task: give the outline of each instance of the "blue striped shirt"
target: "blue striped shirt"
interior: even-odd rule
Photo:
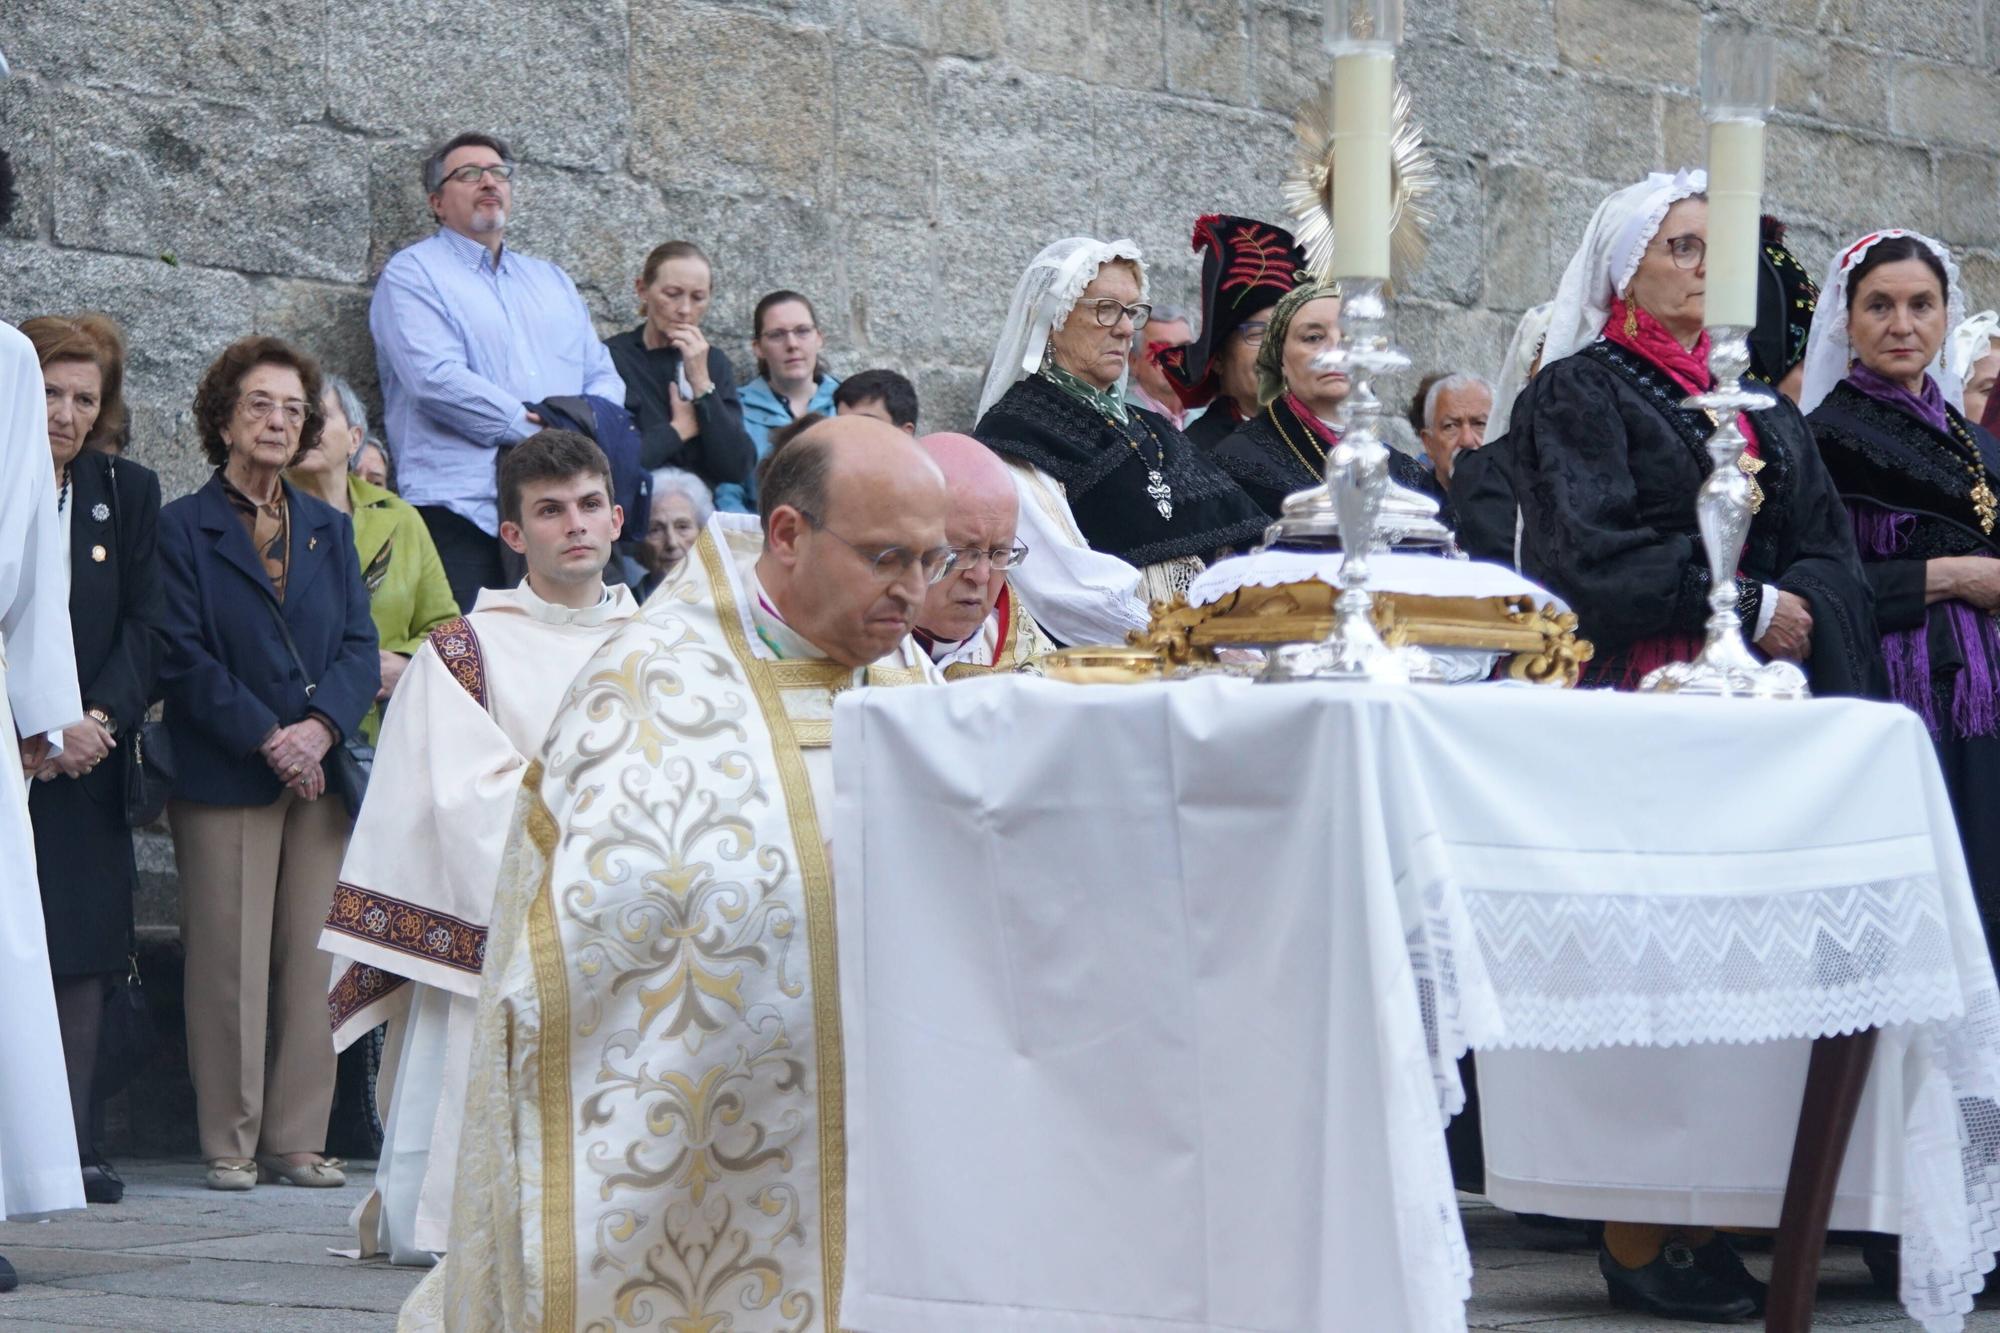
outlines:
[[[495,449],[534,432],[523,405],[554,396],[592,394],[623,404],[626,390],[571,279],[555,264],[503,248],[497,266],[484,244],[442,227],[437,233],[396,253],[383,270],[373,293],[369,315],[384,403],[384,429],[395,456],[400,495],[412,505],[441,505],[497,536],[498,521]]]

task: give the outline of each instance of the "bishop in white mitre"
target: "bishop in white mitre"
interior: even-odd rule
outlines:
[[[501,857],[524,776],[578,671],[639,608],[625,587],[607,589],[601,578],[622,518],[611,499],[609,467],[594,442],[568,432],[543,432],[510,449],[501,470],[502,536],[526,558],[526,578],[515,589],[482,591],[472,612],[435,628],[406,671],[385,719],[366,800],[355,825],[321,947],[335,957],[329,1002],[337,1049],[388,1021],[380,1088],[386,1131],[373,1190],[354,1211],[359,1258],[386,1252],[396,1264],[429,1264],[447,1245],[455,1166],[483,956]]]
[[[67,542],[57,510],[40,367],[33,345],[13,327],[0,323],[0,685],[0,906],[0,1015],[5,1015],[6,1039],[0,1042],[0,1219],[85,1206],[55,1007],[23,768],[24,755],[36,765],[52,750],[60,751],[62,730],[84,718],[69,622]],[[13,1271],[0,1258],[0,1291],[13,1286]]]
[[[947,487],[946,535],[956,557],[946,577],[931,587],[920,612],[914,637],[948,681],[1001,672],[1037,670],[1036,662],[1054,648],[1011,585],[1009,571],[1020,566],[1031,552],[1017,537],[1021,503],[1012,471],[995,453],[970,435],[949,432],[931,434],[917,441],[944,475]]]
[[[404,1305],[403,1329],[476,1330],[668,1329],[720,1333],[835,1331],[845,1235],[842,1059],[828,834],[833,696],[857,685],[932,682],[937,676],[909,636],[928,584],[948,566],[943,478],[907,435],[867,417],[845,416],[816,424],[769,456],[760,475],[761,528],[724,514],[711,519],[682,572],[602,647],[578,678],[524,786],[502,873],[479,1008],[448,1255]]]

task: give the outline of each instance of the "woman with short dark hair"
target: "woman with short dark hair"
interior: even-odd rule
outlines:
[[[35,771],[29,799],[47,937],[85,1195],[90,1202],[115,1203],[123,1196],[123,1182],[97,1152],[90,1133],[93,1077],[107,984],[125,971],[134,940],[133,901],[137,880],[133,840],[125,819],[124,779],[133,739],[152,700],[160,652],[161,603],[155,552],[161,488],[152,471],[96,450],[97,441],[120,427],[124,344],[116,324],[103,315],[33,317],[20,325],[41,361],[59,518],[66,531],[71,631],[86,717],[64,730],[64,748]]]
[[[345,1183],[338,1163],[322,1157],[336,1068],[325,1002],[331,960],[316,945],[329,910],[359,790],[333,790],[328,778],[344,771],[335,749],[358,729],[380,686],[377,641],[348,516],[286,483],[282,472],[316,444],[325,422],[321,373],[311,357],[273,337],[250,337],[230,345],[206,372],[195,397],[195,415],[205,453],[216,470],[204,486],[161,511],[159,552],[166,602],[165,716],[179,767],[169,811],[181,888],[189,1056],[210,1189],[248,1190],[262,1178],[321,1188]]]

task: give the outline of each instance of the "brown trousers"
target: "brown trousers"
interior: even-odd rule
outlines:
[[[329,794],[309,803],[288,791],[269,806],[213,806],[175,800],[169,808],[180,886],[188,1047],[202,1154],[208,1160],[323,1150],[337,1072],[326,1002],[332,959],[316,946],[330,907],[352,822],[339,796]]]

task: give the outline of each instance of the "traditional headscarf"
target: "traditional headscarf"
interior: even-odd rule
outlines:
[[[1545,302],[1526,311],[1519,320],[1503,360],[1483,443],[1491,443],[1507,433],[1512,404],[1530,379],[1538,357],[1542,356],[1554,306],[1552,302]]]
[[[1645,251],[1674,203],[1707,191],[1706,171],[1684,169],[1672,176],[1655,172],[1644,181],[1611,194],[1597,209],[1561,280],[1554,302],[1543,353],[1544,367],[1581,350],[1597,338],[1608,321],[1611,301],[1628,290]]]
[[[1752,370],[1774,385],[1803,360],[1820,289],[1785,243],[1786,224],[1768,215],[1762,219],[1762,252],[1760,256],[1757,322],[1749,338]]]
[[[1991,352],[1993,339],[2000,338],[2000,313],[1990,310],[1977,313],[1957,325],[1947,341],[1946,365],[1960,379],[1961,385],[1971,377],[1972,366]]]
[[[1940,242],[1916,232],[1903,229],[1889,229],[1868,234],[1835,256],[1829,268],[1808,341],[1799,408],[1809,415],[1848,374],[1854,358],[1848,331],[1850,272],[1876,244],[1887,238],[1908,237],[1932,252],[1943,266],[1947,277],[1947,327],[1954,329],[1964,322],[1964,304],[1959,271],[1948,249]],[[1948,338],[1927,370],[1952,408],[1962,407],[1962,380],[1946,365]]]
[[[1087,237],[1071,237],[1051,243],[1034,257],[1018,282],[983,387],[975,419],[982,418],[1011,385],[1040,368],[1052,333],[1061,329],[1081,295],[1105,263],[1115,260],[1129,261],[1138,272],[1143,302],[1148,284],[1140,250],[1129,238],[1106,242]],[[1122,397],[1130,363],[1113,391]]]
[[[1191,249],[1203,254],[1201,325],[1194,342],[1162,353],[1158,362],[1184,407],[1193,408],[1211,403],[1221,388],[1217,356],[1229,338],[1246,320],[1281,299],[1308,276],[1305,255],[1290,232],[1268,223],[1231,215],[1204,215],[1195,222]],[[1239,404],[1247,412],[1255,405]]]
[[[1309,279],[1291,290],[1281,299],[1270,315],[1267,329],[1256,359],[1259,388],[1258,408],[1269,404],[1286,391],[1283,360],[1285,340],[1290,324],[1306,303],[1326,297],[1339,298],[1342,294],[1338,282]]]

